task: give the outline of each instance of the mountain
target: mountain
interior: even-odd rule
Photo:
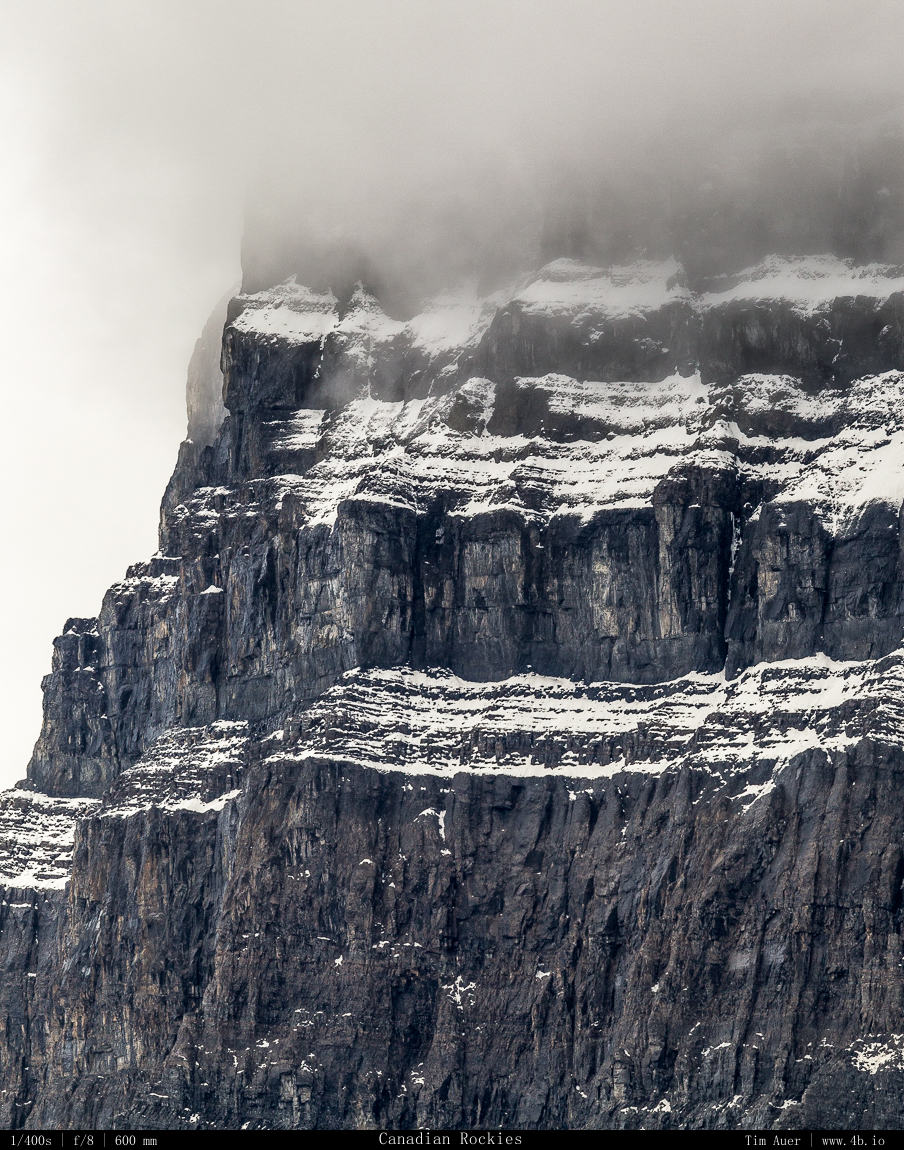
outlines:
[[[399,315],[362,282],[333,290],[289,279],[231,300],[221,341],[222,405],[207,331],[190,372],[191,430],[163,500],[158,553],[108,590],[96,619],[69,619],[55,645],[41,732],[24,783],[0,796],[0,1122],[11,1127],[777,1127],[892,1127],[904,1124],[904,613],[904,268],[825,255],[778,256],[730,274],[691,276],[673,259],[604,266],[561,257],[491,292],[463,286]]]

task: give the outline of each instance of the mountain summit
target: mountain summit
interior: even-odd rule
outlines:
[[[702,274],[668,258],[605,264],[565,255],[491,286],[468,283],[400,312],[368,281],[248,283],[200,343],[188,382],[191,429],[162,503],[159,552],[109,589],[95,619],[69,619],[55,645],[41,731],[25,782],[0,796],[1,1122],[13,1128],[880,1127],[904,1124],[904,533],[904,267],[826,254],[773,254],[744,269]]]

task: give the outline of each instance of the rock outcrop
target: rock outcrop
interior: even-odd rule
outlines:
[[[342,295],[289,282],[232,300],[222,340],[223,409],[198,403],[161,509],[160,551],[108,591],[96,619],[68,620],[45,682],[45,721],[24,783],[0,797],[0,940],[5,966],[0,1054],[0,1122],[13,1127],[875,1127],[904,1125],[904,542],[904,270],[823,258],[768,260],[743,274],[693,286],[675,262],[602,269],[560,259],[496,296],[444,295],[410,318],[389,317],[364,285]]]

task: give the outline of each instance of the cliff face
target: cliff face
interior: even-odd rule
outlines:
[[[45,683],[45,722],[24,784],[0,797],[0,938],[6,969],[0,1050],[0,1121],[12,1126],[895,1126],[903,1123],[904,655],[904,273],[825,258],[772,261],[692,291],[675,263],[600,269],[561,259],[496,297],[442,296],[410,320],[390,319],[363,286],[344,299],[290,282],[232,301],[222,342],[224,420],[199,407],[162,505],[159,553],[109,590],[96,619],[67,621]]]

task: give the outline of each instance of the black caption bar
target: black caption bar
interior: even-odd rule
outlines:
[[[691,1130],[637,1131],[603,1130],[560,1131],[457,1131],[424,1129],[411,1131],[366,1130],[346,1131],[159,1130],[139,1131],[0,1131],[0,1150],[176,1150],[193,1147],[204,1150],[222,1145],[225,1137],[250,1149],[279,1150],[284,1147],[299,1147],[316,1137],[318,1147],[334,1138],[352,1142],[361,1147],[431,1147],[466,1148],[517,1147],[533,1150],[549,1146],[561,1150],[562,1142],[603,1145],[609,1150],[675,1148],[678,1140],[690,1137],[705,1150],[812,1150],[904,1150],[904,1131],[785,1131]]]

